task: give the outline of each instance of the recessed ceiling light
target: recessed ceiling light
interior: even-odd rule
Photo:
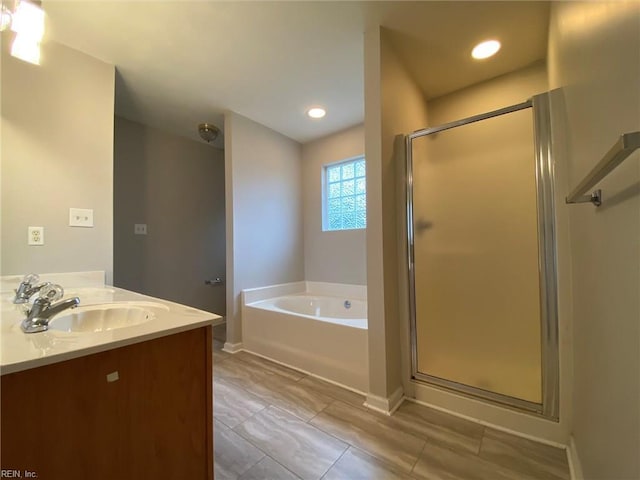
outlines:
[[[324,108],[318,107],[312,107],[314,108],[310,108],[307,112],[307,114],[309,117],[317,119],[322,118],[326,115],[326,111]]]
[[[500,50],[501,46],[500,42],[496,40],[489,40],[478,44],[473,49],[471,54],[473,58],[478,59],[484,59],[492,56]]]

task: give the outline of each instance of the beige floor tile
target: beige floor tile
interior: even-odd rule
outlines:
[[[262,368],[266,371],[279,375],[296,382],[306,376],[306,374],[270,361],[255,355],[242,351],[234,355],[234,357],[251,365]]]
[[[326,472],[348,447],[345,443],[302,421],[298,418],[284,411],[272,406],[258,413],[233,430],[258,447],[278,462],[304,479],[318,479]]]
[[[232,430],[219,422],[214,422],[214,472],[216,480],[235,480],[264,457],[264,453],[244,439]]]
[[[322,480],[410,480],[410,477],[398,471],[393,467],[370,455],[354,447],[350,447],[325,475]]]
[[[217,362],[221,362],[232,355],[227,352],[223,351],[224,341],[217,340],[214,336],[212,348],[213,354],[214,366]]]
[[[457,417],[411,402],[405,401],[401,406],[390,418],[390,422],[404,431],[429,441],[431,443],[438,443],[448,448],[474,454],[478,454],[484,429],[482,425]]]
[[[268,382],[260,383],[256,383],[247,388],[248,391],[261,398],[265,401],[286,411],[300,418],[305,421],[308,421],[330,404],[334,399],[318,392],[300,385],[296,382],[289,381],[283,378],[273,378]]]
[[[214,366],[218,363],[219,363],[225,360],[230,357],[230,354],[221,350],[213,349],[213,362]]]
[[[299,477],[291,472],[268,456],[267,455],[239,478],[239,480],[299,480]]]
[[[266,402],[279,407],[293,414],[306,421],[310,419],[332,402],[333,398],[301,385],[269,370],[265,370],[260,365],[247,363],[234,357],[226,360],[215,367],[214,378],[220,378],[227,382],[242,388]]]
[[[299,373],[248,354],[232,355],[220,351],[220,358],[214,357],[214,409],[216,437],[216,480],[234,479],[242,476],[243,480],[257,479],[286,480],[297,478],[317,478],[326,473],[324,480],[346,479],[351,480],[382,480],[411,477],[432,480],[565,480],[570,477],[565,451],[500,432],[412,402],[405,402],[391,418],[363,408],[364,397],[313,377],[299,378]],[[220,350],[222,343],[214,339],[214,347]],[[232,432],[222,421],[235,428]]]
[[[306,387],[343,402],[363,409],[367,409],[364,406],[365,398],[364,396],[340,387],[336,385],[321,380],[311,376],[307,376],[298,382],[300,385]]]
[[[231,383],[246,389],[259,382],[268,382],[276,375],[242,361],[238,360],[232,356],[217,364],[214,361],[214,378],[220,377]]]
[[[327,432],[395,466],[405,472],[410,472],[425,444],[424,440],[402,431],[392,426],[386,421],[371,413],[336,400],[310,421],[310,423]]]
[[[241,423],[259,411],[267,407],[268,403],[243,389],[223,379],[222,377],[214,378],[214,417],[219,421],[232,428]]]
[[[515,471],[537,478],[548,480],[569,480],[569,474],[568,463],[565,450],[546,445],[496,430],[487,428],[484,435],[480,452],[480,457]]]
[[[456,451],[434,444],[427,444],[412,472],[413,476],[419,479],[432,480],[533,480],[529,477],[521,476],[517,473],[486,461],[473,454]]]

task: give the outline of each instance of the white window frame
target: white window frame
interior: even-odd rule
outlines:
[[[356,177],[354,172],[354,180],[364,178],[366,183],[366,160],[365,155],[359,155],[357,156],[326,164],[323,165],[322,170],[322,232],[336,232],[366,229],[366,188],[364,193],[365,199],[365,225],[346,228],[330,228],[329,223],[329,185],[330,183],[328,177],[330,168],[352,163],[354,164],[359,161],[365,161],[365,175],[363,176]],[[354,189],[354,202],[357,202],[357,197]],[[345,180],[341,178],[339,181],[340,185]],[[340,196],[336,198],[343,199],[342,191]],[[356,205],[356,207],[356,213],[358,210]],[[330,182],[335,183],[339,182]]]

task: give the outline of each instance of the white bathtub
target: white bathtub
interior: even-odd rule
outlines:
[[[368,344],[366,300],[366,287],[312,282],[296,282],[296,283],[244,290],[242,296],[242,316],[243,348],[247,350],[361,392],[368,392]]]
[[[248,306],[297,315],[314,320],[332,323],[345,326],[363,329],[367,329],[367,309],[366,301],[347,296],[339,297],[312,295],[313,294],[306,293],[283,296],[252,303]]]

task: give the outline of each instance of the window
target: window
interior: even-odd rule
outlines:
[[[366,166],[364,157],[359,157],[345,161],[325,166],[324,173],[323,230],[330,231],[366,228]]]

